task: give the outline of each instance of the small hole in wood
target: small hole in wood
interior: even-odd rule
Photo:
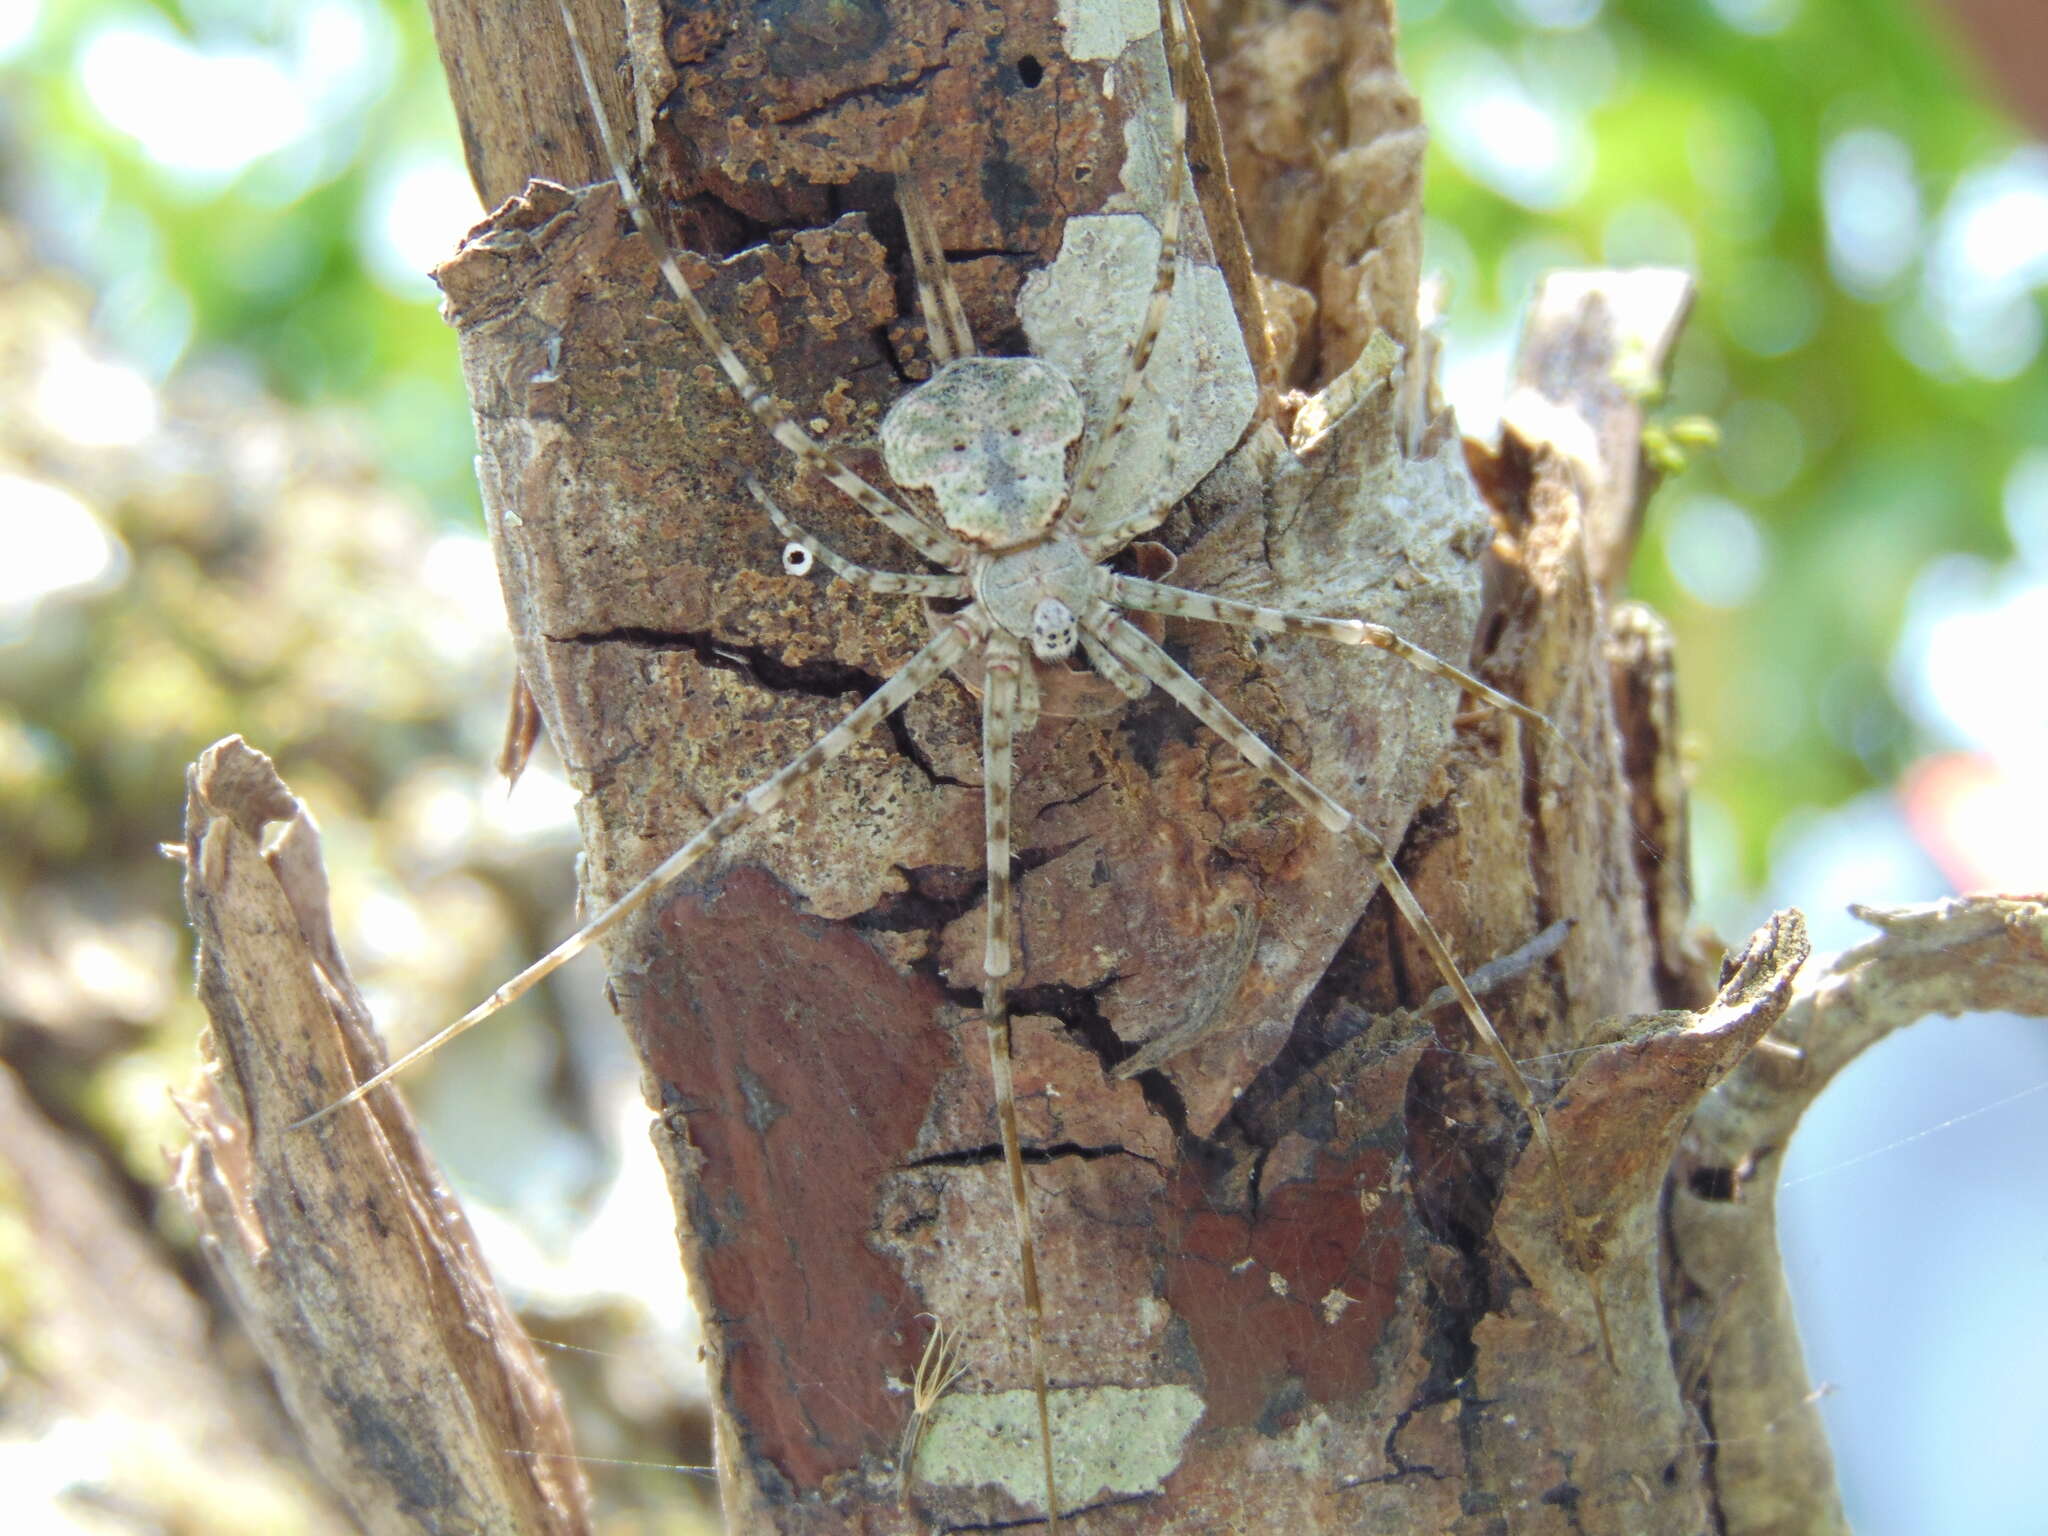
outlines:
[[[1035,88],[1041,83],[1044,73],[1043,66],[1035,56],[1025,55],[1018,60],[1016,67],[1019,80],[1027,88]]]
[[[1700,1199],[1710,1201],[1727,1201],[1735,1198],[1738,1186],[1735,1171],[1726,1167],[1695,1168],[1689,1175],[1690,1191]]]

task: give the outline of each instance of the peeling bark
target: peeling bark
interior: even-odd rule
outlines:
[[[1800,1116],[1841,1069],[1892,1032],[1930,1017],[1989,1011],[2048,1017],[2048,899],[1984,895],[1904,909],[1856,909],[1879,934],[1804,976],[1767,1049],[1751,1053],[1693,1115],[1669,1180],[1670,1308],[1694,1344],[1684,1367],[1718,1442],[1716,1461],[1720,1508],[1731,1532],[1847,1532],[1816,1397],[1809,1387],[1777,1244],[1775,1195],[1782,1158]]]

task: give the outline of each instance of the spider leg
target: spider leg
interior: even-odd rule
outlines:
[[[1172,100],[1172,141],[1165,152],[1171,167],[1167,195],[1160,216],[1161,241],[1153,290],[1133,344],[1121,389],[1101,431],[1090,440],[1078,466],[1070,504],[1084,534],[1092,534],[1089,521],[1101,480],[1112,460],[1112,449],[1124,428],[1167,317],[1177,275],[1182,203],[1186,194],[1186,146],[1188,114],[1180,82],[1188,67],[1186,38],[1180,0],[1165,0],[1161,12]],[[1178,415],[1169,422],[1169,434],[1178,439]]]
[[[1043,1302],[1038,1280],[1034,1234],[1015,1103],[1007,990],[1013,964],[1012,819],[1013,748],[1023,675],[1030,665],[1015,638],[997,629],[987,643],[984,700],[984,755],[987,895],[984,962],[984,1008],[994,1092],[1019,1253],[1019,1270],[1029,1340],[1045,1487],[1048,1530],[1057,1536],[1059,1518],[1050,1421]]]
[[[1120,607],[1233,625],[1270,633],[1306,633],[1348,644],[1367,645],[1386,650],[1421,671],[1454,684],[1499,709],[1554,733],[1556,728],[1545,715],[1399,636],[1385,626],[1358,620],[1328,618],[1295,611],[1258,606],[1128,576],[1111,573],[1109,600]]]
[[[904,222],[923,315],[933,355],[941,365],[959,358],[978,355],[973,335],[947,263],[928,204],[900,155],[896,167],[896,197]]]
[[[1129,699],[1134,701],[1141,698],[1150,690],[1151,684],[1127,665],[1091,631],[1084,628],[1080,635],[1081,648],[1096,671]]]
[[[1042,703],[1042,693],[1034,664],[1026,655],[1017,674],[1019,697],[1012,737],[1028,734],[1038,724]]]
[[[1575,1266],[1585,1269],[1589,1248],[1578,1215],[1570,1204],[1560,1155],[1525,1076],[1499,1036],[1435,926],[1392,861],[1381,839],[1286,761],[1156,644],[1098,598],[1081,622],[1144,677],[1168,693],[1238,752],[1248,765],[1278,786],[1328,829],[1357,836],[1373,869],[1458,1003],[1483,1050],[1502,1069],[1511,1095],[1527,1119],[1548,1163],[1565,1246]],[[1589,1277],[1596,1318],[1606,1356],[1612,1363],[1614,1354],[1599,1285]]]
[[[964,598],[971,595],[971,581],[966,575],[881,572],[849,561],[800,528],[774,503],[757,479],[749,474],[744,482],[789,544],[784,556],[785,567],[793,574],[804,575],[812,561],[820,562],[842,579],[878,594],[902,594],[933,598]],[[792,555],[801,555],[800,563]]]
[[[295,1122],[291,1129],[305,1127],[357,1101],[418,1060],[521,997],[536,984],[624,922],[669,883],[743,827],[777,808],[790,790],[841,755],[863,734],[957,664],[985,634],[989,621],[976,607],[962,610],[919,651],[839,723],[798,756],[753,787],[737,794],[702,828],[588,924],[490,994],[482,1003],[329,1105]]]
[[[1168,497],[1107,524],[1091,525],[1085,521],[1080,538],[1082,548],[1091,561],[1101,563],[1120,551],[1134,539],[1158,526],[1175,505],[1175,498]],[[1181,432],[1181,417],[1177,412],[1168,416],[1163,448],[1169,473],[1175,463]]]
[[[685,277],[673,251],[643,201],[625,163],[600,97],[574,20],[565,4],[559,9],[591,112],[616,182],[635,225],[657,254],[660,270],[706,350],[712,354],[737,395],[773,437],[800,460],[806,471],[820,475],[935,564],[959,566],[967,556],[966,546],[951,535],[931,526],[863,479],[793,420],[787,408],[761,386],[712,320]]]

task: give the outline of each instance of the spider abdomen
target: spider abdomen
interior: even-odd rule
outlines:
[[[952,361],[893,405],[883,421],[880,435],[885,463],[898,485],[930,490],[949,529],[974,543],[992,550],[1012,549],[1047,532],[1068,498],[1067,449],[1082,432],[1084,407],[1073,385],[1059,369],[1041,359],[973,356]]]

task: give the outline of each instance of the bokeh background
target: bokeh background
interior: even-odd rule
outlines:
[[[574,800],[544,755],[510,795],[491,772],[512,668],[470,472],[472,439],[453,348],[424,273],[477,217],[422,9],[403,0],[0,0],[0,1473],[12,1530],[330,1530],[296,1483],[223,1485],[229,1445],[261,1442],[261,1388],[218,1319],[180,1212],[160,1194],[197,1027],[173,868],[155,850],[176,832],[183,765],[229,730],[270,752],[326,828],[345,943],[389,1036],[405,1041],[457,1012],[566,928],[573,900]],[[2022,0],[1417,0],[1402,5],[1405,63],[1433,125],[1428,249],[1446,280],[1446,384],[1471,432],[1496,419],[1517,316],[1537,274],[1556,265],[1681,263],[1702,292],[1664,410],[1720,428],[1655,501],[1632,584],[1677,630],[1703,916],[1733,936],[1778,903],[1805,906],[1825,947],[1857,942],[1845,904],[2048,887],[2048,364],[2048,10]],[[1862,1533],[2048,1531],[2033,1490],[2048,1339],[2032,1320],[2048,1254],[2048,1042],[2037,1025],[1990,1019],[1924,1025],[1860,1062],[1810,1116],[1787,1165],[1787,1245],[1854,1521]],[[452,1049],[408,1088],[536,1334],[558,1343],[586,1452],[632,1463],[704,1459],[693,1337],[632,1071],[592,967],[573,969],[542,1005]],[[704,1530],[702,1480],[653,1468],[595,1467],[610,1531]],[[57,1190],[132,1237],[130,1288],[99,1296],[88,1240],[64,1247]],[[168,1414],[157,1388],[201,1367],[221,1376],[217,1416]],[[184,1322],[142,1327],[145,1289]]]

